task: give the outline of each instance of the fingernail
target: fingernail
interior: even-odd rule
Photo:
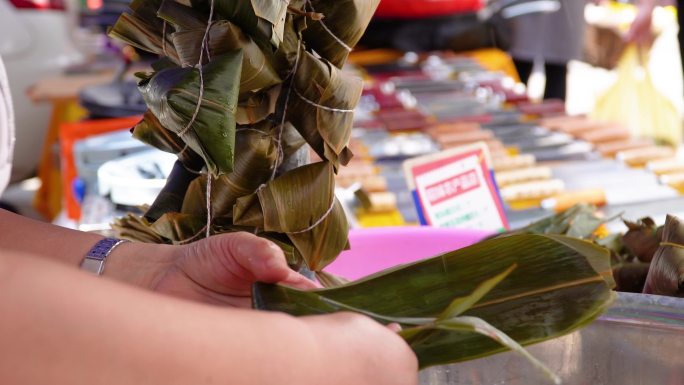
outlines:
[[[392,324],[388,324],[387,327],[388,328],[393,331],[393,332],[398,333],[402,331],[402,328],[400,324],[396,323],[390,323]]]

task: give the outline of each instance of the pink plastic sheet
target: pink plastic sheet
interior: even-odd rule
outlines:
[[[325,271],[351,280],[355,280],[385,269],[399,265],[413,262],[471,245],[491,234],[487,232],[471,230],[447,229],[428,227],[398,227],[394,228],[380,228],[351,230],[349,237],[352,249],[342,253]]]

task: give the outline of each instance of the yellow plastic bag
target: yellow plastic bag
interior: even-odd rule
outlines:
[[[622,123],[629,128],[634,137],[643,138],[652,138],[678,147],[682,140],[682,123],[678,110],[671,100],[662,94],[654,85],[651,74],[647,67],[648,60],[647,53],[633,45],[628,45],[618,65],[617,81],[609,90],[598,99],[592,116],[599,120],[617,122]]]

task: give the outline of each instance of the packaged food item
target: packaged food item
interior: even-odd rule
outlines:
[[[645,167],[650,171],[657,175],[664,175],[669,174],[684,173],[684,161],[677,159],[664,159],[648,162]]]
[[[565,187],[565,183],[559,179],[550,179],[552,180],[530,182],[526,183],[513,185],[506,187],[500,189],[501,196],[505,201],[510,202],[524,200],[539,200],[553,196],[563,191]]]
[[[643,167],[650,161],[674,158],[676,156],[676,152],[672,147],[662,146],[653,146],[649,147],[624,151],[623,151],[616,154],[616,159],[632,167]]]
[[[552,179],[553,175],[551,168],[541,166],[539,167],[532,167],[506,171],[496,172],[495,177],[498,186],[501,188],[512,185],[528,182]]]
[[[590,131],[581,132],[578,136],[579,139],[596,144],[599,143],[604,143],[622,140],[628,140],[630,137],[630,133],[628,129],[624,127],[620,126],[608,126],[606,127]]]
[[[492,163],[494,171],[497,172],[518,169],[532,166],[536,163],[536,159],[533,155],[527,154],[520,154],[522,155],[510,156],[492,157]]]
[[[602,156],[607,157],[614,157],[619,152],[630,150],[643,148],[650,147],[654,145],[653,141],[649,139],[629,139],[625,140],[621,140],[613,141],[602,143],[596,144],[596,149]]]

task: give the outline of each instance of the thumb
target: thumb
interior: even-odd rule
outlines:
[[[204,241],[211,243],[210,247],[217,260],[221,260],[224,268],[243,279],[273,283],[286,279],[290,271],[282,251],[275,243],[246,232],[225,234],[209,238]]]

